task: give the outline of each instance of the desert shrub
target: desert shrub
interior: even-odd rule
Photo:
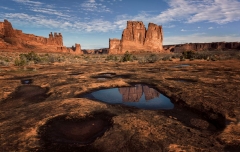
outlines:
[[[158,61],[158,56],[155,54],[150,54],[150,55],[146,57],[146,61],[149,63],[154,63]]]
[[[105,60],[108,61],[117,61],[118,60],[117,56],[112,55],[108,55],[110,56],[107,56]]]
[[[181,54],[180,53],[176,53],[170,57],[172,57],[172,59],[175,59],[180,58]]]
[[[0,60],[0,66],[8,66],[9,64],[10,63],[3,60]]]
[[[17,58],[16,58],[14,62],[14,65],[17,66],[23,66],[27,64],[27,61],[25,59]]]
[[[145,58],[140,58],[139,60],[138,58],[138,63],[142,64],[146,63],[146,62]]]
[[[193,51],[184,51],[183,53],[182,51],[182,56],[186,59],[196,58],[195,57],[195,52]]]
[[[164,61],[169,61],[170,60],[170,56],[166,56],[161,59]]]
[[[133,61],[133,55],[131,54],[127,51],[123,56],[122,56],[120,61],[123,62]]]
[[[185,60],[184,56],[180,56],[180,61],[185,61]]]
[[[19,55],[21,60],[26,60],[27,62],[32,61],[35,63],[35,64],[40,62],[41,60],[39,56],[34,52],[32,52],[34,51],[30,52],[27,54],[21,54]]]

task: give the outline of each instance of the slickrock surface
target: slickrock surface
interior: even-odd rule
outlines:
[[[34,65],[36,70],[32,71],[26,70],[20,67],[8,66],[10,67],[1,67],[0,74],[0,151],[99,151],[103,152],[118,151],[140,152],[151,151],[214,151],[219,152],[240,150],[240,92],[239,88],[240,84],[240,60],[212,61],[172,61],[160,62],[149,64],[140,64],[136,62],[120,63],[115,63],[111,62],[105,63],[91,64],[85,63],[81,64],[72,64],[62,63],[42,65]],[[84,98],[77,98],[80,95],[104,88],[130,87],[132,83],[137,84],[141,83],[153,86],[161,93],[169,97],[174,104],[174,109],[168,110],[146,110],[129,107],[122,105],[113,105]],[[129,92],[133,93],[134,97],[129,96],[126,98],[135,98],[135,95],[143,92],[154,97],[155,93],[148,89],[142,87],[131,91],[123,90],[120,92]],[[116,73],[113,77],[102,82],[93,77],[102,73]],[[102,133],[93,142],[86,144],[83,143],[91,140],[98,132]],[[23,79],[32,79],[32,84],[20,84]],[[184,80],[195,80],[193,81],[174,81],[179,79]],[[189,66],[181,67],[180,64],[189,64]],[[151,71],[148,69],[160,69],[157,71]],[[67,132],[67,128],[72,128]],[[118,77],[124,75],[126,77]]]

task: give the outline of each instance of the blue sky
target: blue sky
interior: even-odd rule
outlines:
[[[49,32],[61,32],[63,36],[65,46],[71,46],[76,43],[80,43],[83,49],[105,48],[109,46],[109,38],[121,38],[122,31],[126,26],[127,20],[132,20],[143,21],[146,27],[151,22],[163,26],[164,36],[163,45],[197,42],[240,41],[240,0],[0,0],[0,21],[6,19],[10,21],[14,28],[23,30],[24,33],[30,33],[41,36],[48,37]]]

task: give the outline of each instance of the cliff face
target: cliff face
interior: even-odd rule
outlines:
[[[119,54],[127,52],[125,51],[132,52],[148,51],[155,52],[159,52],[163,51],[162,43],[163,41],[163,33],[162,26],[159,26],[153,23],[149,23],[147,31],[144,24],[140,21],[129,21],[128,20],[126,29],[123,30],[122,36],[121,40],[117,39],[110,39],[109,42],[109,54]]]
[[[80,44],[76,44],[76,50],[68,49],[64,46],[63,45],[63,38],[61,34],[62,33],[50,33],[48,38],[47,38],[40,36],[36,36],[32,34],[26,34],[21,31],[22,30],[13,29],[12,24],[6,20],[3,21],[5,22],[0,22],[0,49],[13,50],[25,50],[32,49],[36,50],[40,52],[67,52],[74,53],[78,52],[78,54],[81,54],[81,49]]]
[[[119,92],[121,93],[123,98],[123,102],[138,102],[141,98],[144,92],[145,98],[145,100],[150,100],[160,96],[160,93],[154,89],[144,85],[136,85],[135,87],[131,87],[119,88]]]
[[[210,43],[191,43],[175,45],[170,45],[164,46],[165,49],[169,49],[172,52],[176,52],[191,51],[195,51],[216,50],[221,50],[236,49],[240,49],[240,42],[214,42]]]

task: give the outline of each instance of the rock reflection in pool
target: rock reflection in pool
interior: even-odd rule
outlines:
[[[123,104],[128,106],[132,106],[143,109],[150,109],[154,110],[159,109],[172,109],[175,107],[174,106],[170,99],[165,96],[161,94],[156,90],[146,85],[143,85],[140,84],[130,87],[115,88],[105,89],[93,92],[84,96],[84,97],[97,100],[108,103],[113,104]]]

